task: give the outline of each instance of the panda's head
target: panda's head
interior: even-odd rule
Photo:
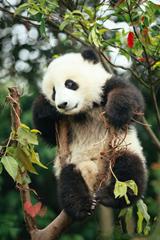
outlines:
[[[66,54],[52,61],[49,66],[43,80],[42,85],[42,92],[51,103],[51,104],[55,106],[59,112],[70,115],[75,114],[86,111],[91,108],[92,108],[94,103],[100,104],[104,83],[112,76],[106,72],[99,62],[99,58],[91,48],[83,50],[81,53],[72,53]]]

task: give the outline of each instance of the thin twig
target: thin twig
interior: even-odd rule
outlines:
[[[133,69],[126,67],[125,67],[121,65],[116,65],[111,62],[104,54],[101,50],[101,53],[106,60],[107,61],[113,66],[116,68],[122,68],[122,69],[131,71],[132,73],[136,78],[137,79],[146,87],[149,88],[149,86],[136,74],[133,70]]]

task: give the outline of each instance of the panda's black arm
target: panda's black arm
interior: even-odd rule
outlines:
[[[55,146],[56,144],[56,135],[55,122],[57,122],[61,117],[61,115],[57,112],[55,107],[50,104],[48,100],[47,101],[43,94],[41,94],[41,95],[37,97],[33,103],[32,110],[33,121],[34,127],[40,131],[41,132],[41,136],[44,140],[45,142],[51,146]]]
[[[141,198],[145,193],[146,188],[147,184],[147,175],[145,166],[142,160],[137,154],[128,151],[121,156],[116,159],[115,167],[114,165],[113,170],[113,171],[115,175],[119,181],[124,182],[129,180],[133,180],[136,184],[138,188],[138,193],[136,196],[130,188],[128,188],[127,193],[128,198],[130,202],[128,206],[124,196],[120,198],[115,198],[114,191],[115,183],[116,181],[114,176],[112,174],[110,181],[108,185],[101,188],[96,192],[96,200],[100,202],[103,205],[108,207],[117,208],[121,209],[131,205],[135,204],[137,200]]]
[[[123,79],[117,76],[113,76],[112,78],[107,81],[104,90],[103,104],[105,104],[105,112],[110,124],[116,127],[121,127],[127,123],[129,123],[134,120],[138,120],[140,116],[139,112],[140,113],[142,113],[144,109],[144,101],[143,97],[141,93],[134,85],[129,82],[124,81]]]

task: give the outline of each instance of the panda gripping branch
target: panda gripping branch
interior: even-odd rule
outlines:
[[[68,123],[68,140],[71,157],[65,160],[65,166],[61,166],[59,157],[57,154],[54,165],[55,174],[58,180],[58,193],[60,204],[67,214],[75,220],[80,221],[84,220],[87,216],[92,214],[97,202],[107,207],[118,208],[123,208],[128,206],[124,197],[119,197],[115,198],[114,189],[116,180],[115,177],[122,182],[132,180],[137,184],[139,194],[135,195],[132,190],[128,187],[127,194],[131,206],[145,193],[147,178],[146,164],[141,145],[137,135],[134,120],[138,120],[140,114],[144,109],[144,100],[139,90],[132,84],[117,76],[109,74],[102,66],[97,55],[92,48],[88,48],[79,53],[71,53],[63,55],[51,62],[44,77],[42,84],[42,94],[36,98],[33,104],[33,121],[36,128],[42,133],[41,135],[45,142],[52,146],[56,146],[56,125],[61,119],[65,117]],[[106,134],[106,129],[103,118],[101,113],[103,113],[109,124],[117,131],[119,139],[123,139],[115,151],[122,153],[117,155],[114,165],[111,172],[106,176],[109,166],[109,159],[101,154],[104,150],[104,139],[112,137]]]

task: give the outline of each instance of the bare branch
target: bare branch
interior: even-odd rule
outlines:
[[[50,223],[47,227],[42,230],[39,230],[37,229],[30,232],[32,239],[33,240],[55,240],[59,239],[62,234],[72,225],[74,221],[63,211],[57,216],[57,218],[55,220]]]
[[[141,65],[146,68],[146,66],[133,55],[129,52],[123,48],[119,46],[114,45],[114,44],[109,42],[105,40],[103,40],[104,42],[113,47],[116,48],[120,49],[126,53],[132,58],[136,61]]]
[[[119,68],[123,68],[122,69],[131,71],[131,72],[136,78],[138,80],[146,87],[149,88],[149,86],[135,73],[132,68],[125,67],[121,65],[116,65],[111,62],[104,54],[101,50],[101,55],[105,58],[103,59],[107,59],[105,60],[110,63],[113,67]]]
[[[157,149],[160,153],[160,142],[152,130],[150,126],[149,128],[149,126],[144,116],[143,116],[142,120],[144,124],[145,125],[143,125],[152,143]]]

